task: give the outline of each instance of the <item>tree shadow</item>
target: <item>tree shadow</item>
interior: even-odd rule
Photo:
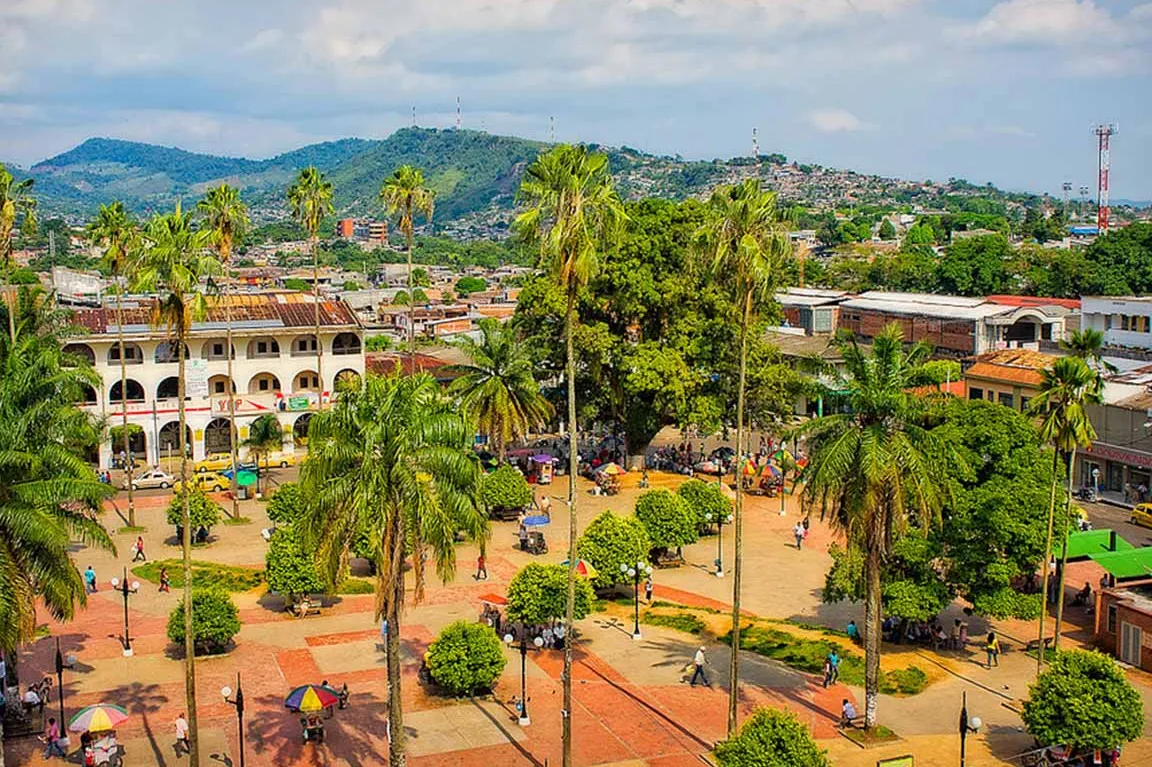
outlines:
[[[545,767],[547,763],[539,760],[518,741],[509,730],[506,723],[501,721],[486,708],[473,699],[469,703],[481,712],[483,716],[491,722],[505,737],[510,745],[535,767]],[[511,714],[510,721],[514,721],[518,716],[501,703],[503,709]]]
[[[334,759],[343,759],[354,767],[382,764],[381,748],[386,749],[386,705],[374,699],[370,693],[352,694],[348,708],[336,712],[332,717],[322,719],[325,729],[324,743],[303,742],[300,714],[284,710],[281,716],[271,712],[282,708],[283,699],[273,695],[262,696],[256,699],[254,708],[267,712],[246,722],[245,745],[255,753],[270,755],[272,764],[313,765],[317,767],[333,763]],[[378,733],[385,742],[383,746],[367,737],[366,733]],[[407,726],[406,734],[416,735]]]
[[[133,682],[109,691],[108,698],[122,706],[131,714],[140,717],[143,727],[155,764],[159,767],[165,767],[168,763],[157,739],[150,716],[159,711],[170,699],[161,693],[159,685]]]

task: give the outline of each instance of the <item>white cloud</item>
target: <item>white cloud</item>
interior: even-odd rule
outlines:
[[[1111,14],[1091,0],[1008,0],[995,6],[981,19],[966,30],[968,36],[980,42],[997,43],[1037,42],[1058,43],[1077,41],[1095,35],[1116,35],[1121,31]]]
[[[863,121],[849,111],[839,108],[833,108],[814,111],[809,114],[809,122],[816,130],[822,133],[845,133],[856,132],[874,129],[874,125]]]
[[[240,50],[244,52],[252,52],[261,50],[275,46],[283,39],[284,35],[283,31],[277,28],[263,29],[242,45]]]

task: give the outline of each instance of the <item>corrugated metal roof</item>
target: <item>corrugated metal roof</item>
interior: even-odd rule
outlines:
[[[888,294],[883,298],[871,297],[872,291],[860,297],[846,300],[839,305],[842,308],[911,316],[923,316],[947,320],[977,320],[1012,312],[1012,307],[985,303],[979,300],[972,304],[970,299],[960,299],[966,303],[950,303],[916,300],[921,297],[917,294]],[[908,296],[908,299],[894,299],[893,296]]]

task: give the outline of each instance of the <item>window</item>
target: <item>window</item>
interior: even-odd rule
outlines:
[[[214,394],[224,394],[226,390],[225,381],[219,380],[213,383],[214,390]]]
[[[969,387],[969,400],[982,400],[984,397],[984,393],[983,389],[975,387]]]
[[[1004,392],[1000,392],[998,395],[998,403],[1007,407],[1012,408],[1013,406],[1013,394]]]
[[[212,347],[212,356],[216,357],[220,357],[224,355],[224,345],[220,343],[214,343]]]
[[[1106,628],[1107,632],[1111,634],[1116,634],[1117,618],[1117,606],[1114,604],[1110,604],[1107,609]]]
[[[1021,396],[1020,401],[1020,409],[1022,412],[1026,412],[1031,398],[1027,397]]]
[[[265,378],[258,381],[258,385],[259,391],[269,391],[270,381]]]
[[[1150,318],[1145,315],[1121,315],[1121,330],[1131,332],[1146,333],[1150,333]]]
[[[268,351],[268,346],[267,342],[257,342],[257,353],[262,354],[266,354]]]

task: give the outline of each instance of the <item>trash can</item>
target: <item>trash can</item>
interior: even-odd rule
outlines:
[[[248,489],[246,486],[241,486],[237,488],[237,494],[238,500],[248,500],[249,496]]]

